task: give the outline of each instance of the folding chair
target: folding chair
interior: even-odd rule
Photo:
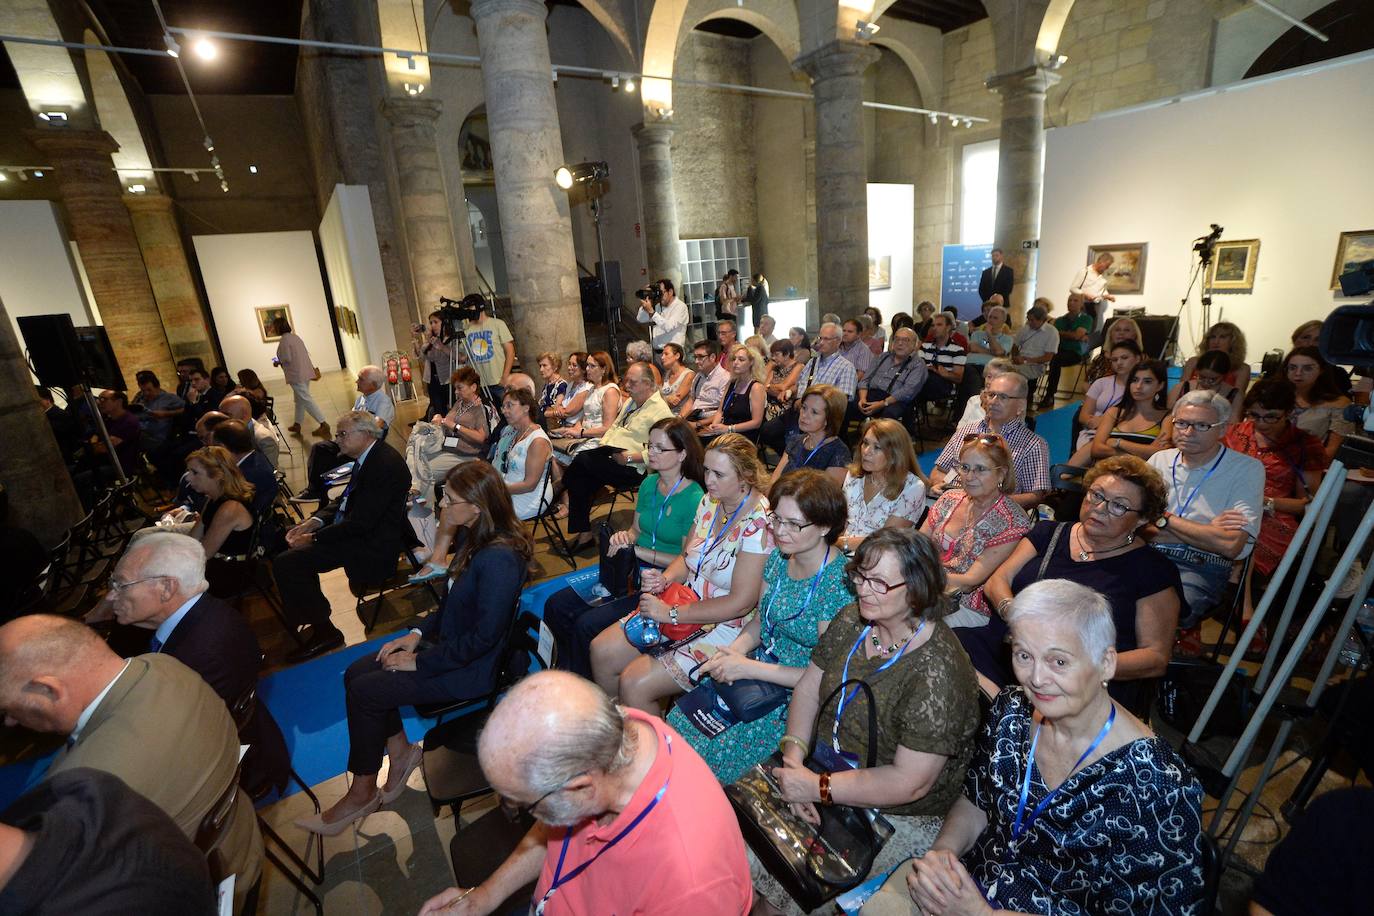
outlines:
[[[529,521],[531,525],[530,533],[533,538],[542,528],[554,552],[565,560],[571,568],[576,568],[576,561],[555,515],[557,508],[557,501],[554,497],[552,487],[547,485],[552,471],[553,459],[551,455],[546,461],[539,485],[541,496],[537,512]]]
[[[255,591],[265,600],[280,623],[298,646],[304,644],[295,625],[285,615],[283,606],[275,593],[275,583],[271,576],[269,564],[264,562],[266,554],[262,540],[263,528],[272,515],[266,514],[255,520],[247,553],[241,557],[226,558],[231,562],[242,566],[243,575],[236,577],[241,586],[238,592],[229,596],[219,596],[232,604],[241,611],[239,604],[251,591]]]
[[[295,455],[288,439],[284,434],[278,422],[274,409],[275,398],[269,395],[266,399],[264,414],[272,427],[276,436],[290,455]]]
[[[364,620],[363,607],[369,600],[375,601],[370,620],[365,621],[365,633],[369,633],[375,628],[382,608],[386,603],[387,597],[417,586],[423,586],[434,597],[436,605],[442,602],[442,598],[432,582],[412,583],[408,580],[411,574],[419,572],[423,565],[418,559],[415,553],[415,548],[421,545],[416,541],[403,547],[402,553],[410,565],[410,571],[396,571],[389,577],[382,581],[371,581],[359,582],[349,578],[349,589],[356,599],[355,611],[360,621]]]

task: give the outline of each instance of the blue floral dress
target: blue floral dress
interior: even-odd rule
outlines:
[[[994,702],[968,775],[964,793],[988,818],[988,826],[962,860],[995,909],[1063,916],[1083,914],[1200,914],[1203,883],[1201,851],[1201,786],[1169,744],[1157,737],[1134,740],[1070,775],[1049,807],[1032,822],[1019,842],[1012,844],[1011,836],[1033,733],[1032,704],[1019,686],[1005,688]],[[1049,793],[1037,767],[1032,767],[1026,815]]]
[[[812,599],[807,606],[813,576],[793,580],[787,573],[787,558],[774,548],[764,567],[764,592],[760,599],[761,613],[767,613],[760,636],[771,632],[772,638],[759,648],[770,648],[781,665],[805,669],[818,640],[818,625],[831,619],[854,599],[844,572],[846,557],[840,550],[832,547],[830,561],[824,568]],[[715,739],[707,738],[674,706],[667,720],[705,760],[720,781],[727,784],[736,780],[753,766],[773,753],[785,731],[788,706],[784,705],[754,722],[736,724]]]

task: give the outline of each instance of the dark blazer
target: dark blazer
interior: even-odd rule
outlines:
[[[204,592],[174,629],[159,652],[175,658],[199,674],[229,707],[252,686],[257,683],[262,654],[255,636],[243,616],[227,603]],[[290,758],[281,730],[268,709],[259,701],[253,717],[242,732],[242,741],[251,746],[243,763],[243,784],[251,791],[266,784],[279,789],[285,785],[290,769]]]
[[[348,505],[340,518],[341,495],[313,515],[323,521],[324,527],[316,533],[314,541],[340,559],[350,580],[379,580],[389,577],[395,570],[397,557],[405,544],[405,532],[410,530],[406,515],[406,499],[411,483],[410,473],[403,458],[385,441],[379,440],[369,450],[361,467],[356,470],[348,494]]]
[[[980,277],[979,288],[980,299],[985,302],[994,294],[1002,294],[1005,303],[1009,305],[1014,281],[1014,272],[1010,265],[1003,263],[994,283],[992,267],[985,269]]]
[[[276,497],[278,488],[274,470],[266,458],[260,452],[253,450],[238,466],[248,482],[254,485],[255,491],[250,509],[255,517],[259,518],[268,511]]]

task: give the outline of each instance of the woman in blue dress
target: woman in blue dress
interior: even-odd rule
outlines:
[[[899,868],[861,912],[866,916],[927,912],[951,916],[994,912],[1094,916],[1125,913],[1202,914],[1201,785],[1172,747],[1112,699],[1106,688],[1116,668],[1115,629],[1110,604],[1102,595],[1073,581],[1050,579],[1029,586],[1016,596],[1007,613],[1017,685],[1004,688],[992,704],[965,786],[933,844],[907,868]]]
[[[848,506],[839,485],[824,472],[804,468],[786,476],[773,486],[768,498],[772,510],[767,517],[776,546],[764,562],[764,591],[757,611],[732,643],[722,647],[695,672],[727,684],[740,679],[765,680],[791,689],[802,676],[821,633],[840,610],[854,600],[844,569],[846,557],[836,544],[845,527]],[[736,724],[714,738],[705,735],[676,707],[667,719],[702,756],[722,783],[730,783],[775,752],[786,728],[787,708],[785,704],[753,722]]]

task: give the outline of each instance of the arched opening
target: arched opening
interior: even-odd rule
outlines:
[[[459,132],[457,154],[460,161],[463,194],[466,199],[466,217],[473,244],[474,265],[486,284],[499,294],[507,293],[508,283],[503,250],[501,246],[500,217],[492,161],[487,115],[483,104],[473,110],[463,122]]]
[[[1336,0],[1306,17],[1305,22],[1328,36],[1329,41],[1323,42],[1301,29],[1294,27],[1285,32],[1258,56],[1244,74],[1247,79],[1308,65],[1368,50],[1374,46],[1374,5],[1364,0]]]

